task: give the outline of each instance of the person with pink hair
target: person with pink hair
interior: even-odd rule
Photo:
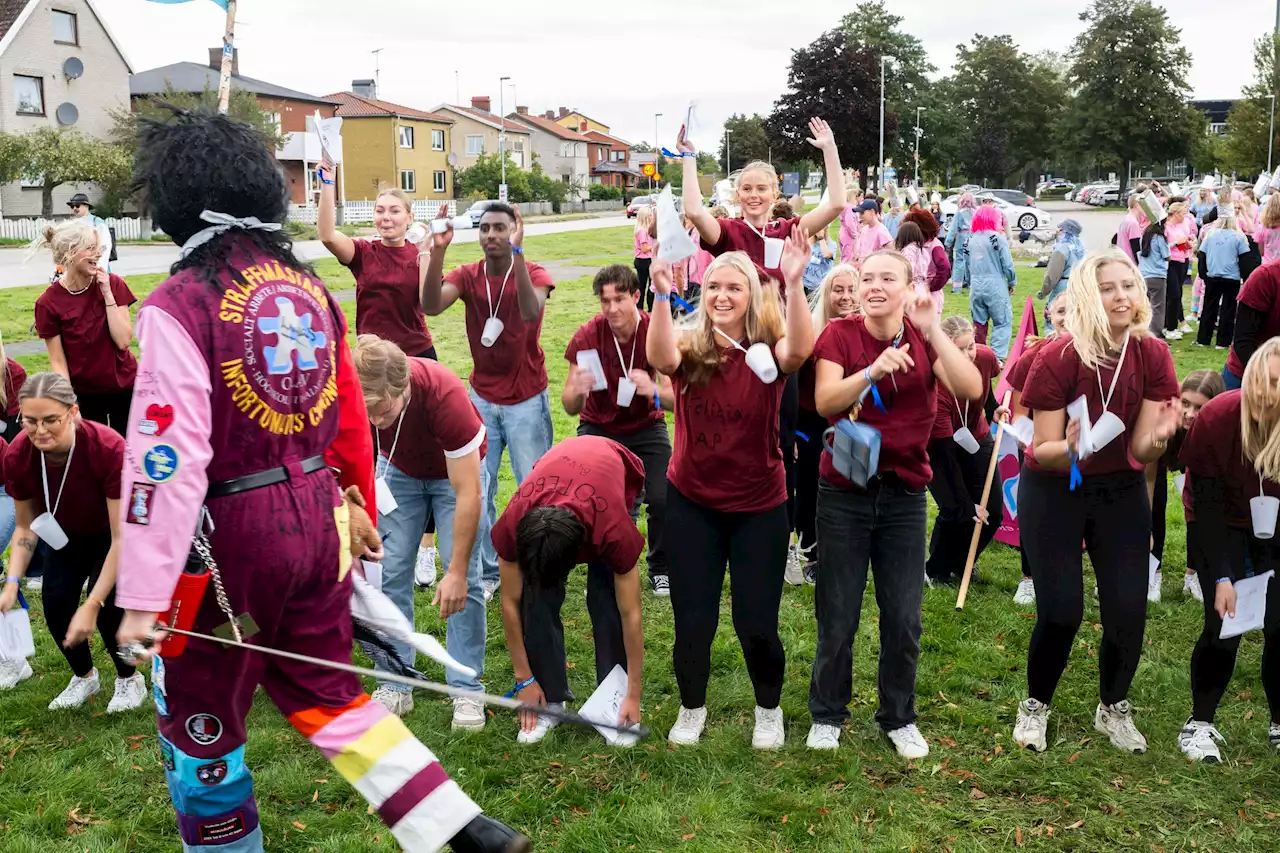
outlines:
[[[1011,295],[1016,283],[1016,274],[1008,242],[1003,231],[1000,212],[992,206],[982,206],[974,213],[970,227],[971,233],[965,246],[967,283],[970,287],[971,314],[975,328],[975,336],[978,343],[988,343],[988,322],[991,326],[989,345],[1003,361],[1008,355],[1013,323]],[[961,253],[957,250],[957,260]]]

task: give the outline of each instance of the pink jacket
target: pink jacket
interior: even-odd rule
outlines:
[[[654,246],[654,241],[645,228],[636,227],[634,234],[635,259],[651,259]]]

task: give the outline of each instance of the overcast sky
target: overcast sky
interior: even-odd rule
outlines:
[[[538,0],[442,3],[437,0],[376,0],[367,7],[347,0],[240,0],[237,34],[241,73],[317,95],[350,88],[351,79],[374,77],[374,50],[380,48],[381,97],[419,109],[487,94],[498,111],[499,76],[511,76],[504,106],[511,112],[514,96],[537,113],[562,106],[579,109],[630,141],[654,141],[654,113],[659,113],[659,139],[670,147],[691,97],[696,100],[700,126],[694,139],[703,149],[714,149],[724,117],[736,112],[766,114],[785,88],[790,52],[833,26],[857,4],[851,0],[810,0],[791,6],[768,0]],[[1024,51],[1064,50],[1082,27],[1076,16],[1086,3],[1055,0],[890,0],[889,7],[904,18],[903,28],[920,38],[940,74],[950,69],[957,45],[976,34],[1010,34]],[[1251,78],[1251,41],[1275,25],[1275,0],[1163,0],[1193,57],[1189,98],[1234,98]],[[137,71],[181,61],[206,62],[207,48],[221,44],[224,12],[208,0],[170,6],[141,0],[96,0]]]

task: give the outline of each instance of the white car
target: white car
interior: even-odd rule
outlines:
[[[979,203],[988,198],[994,200],[995,204],[1003,213],[1012,229],[1018,231],[1033,231],[1050,228],[1053,219],[1049,213],[1037,207],[1012,204],[988,192],[982,191],[974,194]],[[946,198],[941,204],[941,210],[948,224],[957,211],[956,202],[959,195]]]

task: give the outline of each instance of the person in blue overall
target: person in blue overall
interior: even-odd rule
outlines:
[[[967,260],[966,280],[970,287],[970,306],[977,342],[991,347],[1002,362],[1007,357],[1012,335],[1013,322],[1011,294],[1016,284],[1016,274],[1008,242],[1000,225],[1000,212],[993,207],[987,206],[978,210],[973,217],[966,250]],[[988,341],[988,322],[991,327]]]
[[[1038,298],[1046,298],[1046,320],[1047,318],[1047,306],[1053,299],[1065,290],[1072,270],[1084,256],[1085,248],[1080,238],[1081,226],[1078,221],[1070,218],[1062,221],[1058,227],[1058,236],[1052,251]]]

